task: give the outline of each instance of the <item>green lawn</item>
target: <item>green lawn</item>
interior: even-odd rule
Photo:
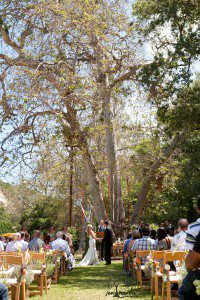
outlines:
[[[103,262],[97,266],[85,267],[78,267],[71,271],[68,276],[60,278],[58,285],[52,285],[50,290],[47,296],[46,295],[41,299],[46,300],[58,300],[62,299],[77,300],[108,300],[112,299],[115,292],[114,282],[116,283],[120,283],[118,289],[120,293],[120,298],[125,299],[134,299],[143,300],[141,299],[150,300],[150,292],[141,293],[136,286],[136,283],[132,280],[134,279],[127,276],[122,269],[122,262],[118,261],[114,261],[110,266],[105,266]],[[38,300],[42,298],[39,297],[33,297],[32,300]]]

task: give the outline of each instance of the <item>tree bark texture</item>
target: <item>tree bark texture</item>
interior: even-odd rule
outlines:
[[[106,133],[106,148],[107,160],[109,176],[109,185],[110,189],[109,193],[110,197],[110,214],[111,220],[114,224],[119,225],[123,224],[125,220],[125,213],[122,199],[121,194],[121,189],[120,174],[117,155],[116,144],[115,132],[113,123],[112,119],[111,106],[111,99],[110,92],[106,88],[106,78],[103,84],[102,83],[101,91],[103,114],[104,118],[104,122]]]
[[[72,225],[72,216],[73,200],[73,166],[74,168],[73,163],[74,163],[73,160],[74,160],[73,157],[73,147],[71,147],[69,154],[70,173],[69,186],[69,195],[68,212],[68,227],[71,227]]]

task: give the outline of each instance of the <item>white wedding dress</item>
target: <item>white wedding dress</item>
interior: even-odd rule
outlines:
[[[77,267],[81,266],[96,265],[98,264],[98,259],[96,247],[96,241],[90,234],[89,239],[89,248],[85,256],[80,263],[76,265]]]

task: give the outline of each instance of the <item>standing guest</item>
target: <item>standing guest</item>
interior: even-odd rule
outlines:
[[[170,220],[166,220],[165,223],[165,227],[168,235],[172,236],[174,231],[174,226],[172,225]]]
[[[51,247],[50,243],[51,239],[51,237],[49,234],[45,235],[44,240],[45,245],[44,243],[44,249],[45,251],[49,251]]]
[[[171,246],[171,238],[167,236],[167,232],[165,228],[163,226],[162,228],[158,228],[157,232],[158,248],[160,250],[170,250]]]
[[[29,233],[25,233],[25,237],[24,240],[29,243],[30,241],[30,234]]]
[[[103,262],[104,258],[104,245],[102,241],[100,241],[100,258]],[[105,229],[104,224],[104,220],[100,220],[100,222],[98,228],[98,232],[100,232],[104,233]]]
[[[140,250],[157,250],[158,246],[156,241],[150,238],[150,232],[149,228],[144,227],[141,232],[143,237],[135,241],[135,243],[133,245],[131,250],[133,251]],[[146,259],[142,259],[142,260],[143,265],[146,261]]]
[[[160,228],[161,228],[165,227],[165,223],[163,222],[160,223]]]
[[[148,223],[146,223],[145,226],[146,227],[151,231],[151,225]]]
[[[190,251],[186,259],[186,267],[188,271],[188,273],[186,277],[185,277],[179,290],[179,299],[182,300],[199,300],[200,296],[196,294],[196,288],[194,284],[195,279],[196,280],[200,280],[200,268],[199,270],[200,264],[200,233],[199,233],[196,238],[196,242],[195,243],[192,251]]]
[[[141,238],[142,236],[142,229],[144,226],[144,221],[142,220],[140,220],[138,224],[137,230],[139,231],[140,235]]]
[[[73,248],[72,234],[70,234],[69,230],[68,232],[68,228],[65,224],[65,226],[63,226],[63,228],[62,232],[65,237],[65,241],[66,239],[69,245],[71,249],[72,246]]]
[[[29,242],[28,246],[29,250],[38,251],[39,251],[42,246],[43,248],[44,242],[40,237],[41,237],[41,232],[38,230],[36,230],[34,234],[34,235],[33,239]]]
[[[56,232],[54,226],[51,226],[48,233],[54,240],[56,237]]]
[[[104,220],[100,220],[100,222],[98,228],[98,232],[104,232],[105,230],[104,224]]]
[[[150,231],[150,235],[151,239],[156,240],[156,236],[157,234],[156,230],[152,229]]]
[[[27,228],[25,223],[23,223],[22,226],[21,231],[27,233],[28,233]]]
[[[188,226],[189,224],[187,219],[180,219],[178,223],[178,233],[172,238],[171,251],[183,251],[185,250],[186,242],[186,231],[188,228]]]
[[[103,241],[102,241],[104,244],[105,253],[105,257],[106,265],[110,265],[111,263],[111,249],[113,244],[112,237],[112,232],[110,228],[108,228],[109,224],[109,222],[108,221],[104,221],[104,226],[105,228]]]
[[[25,241],[25,232],[22,231],[20,232],[21,236],[21,242],[22,246],[21,249],[24,253],[28,248],[28,242]]]
[[[4,284],[0,283],[0,299],[3,300],[8,300],[8,289]]]
[[[186,250],[192,250],[196,241],[196,238],[198,234],[200,231],[200,195],[198,195],[197,199],[197,203],[196,210],[199,216],[199,217],[194,224],[193,222],[189,227],[187,231],[186,242]]]
[[[6,248],[6,252],[17,252],[22,250],[21,238],[21,234],[20,233],[16,233],[14,236],[14,240],[10,241],[7,245]]]

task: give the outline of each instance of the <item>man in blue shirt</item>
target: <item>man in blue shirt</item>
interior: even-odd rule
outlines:
[[[131,240],[133,239],[132,235],[133,234],[129,232],[127,236],[127,238],[124,243],[124,245],[123,254],[127,252],[128,250],[128,246]]]

